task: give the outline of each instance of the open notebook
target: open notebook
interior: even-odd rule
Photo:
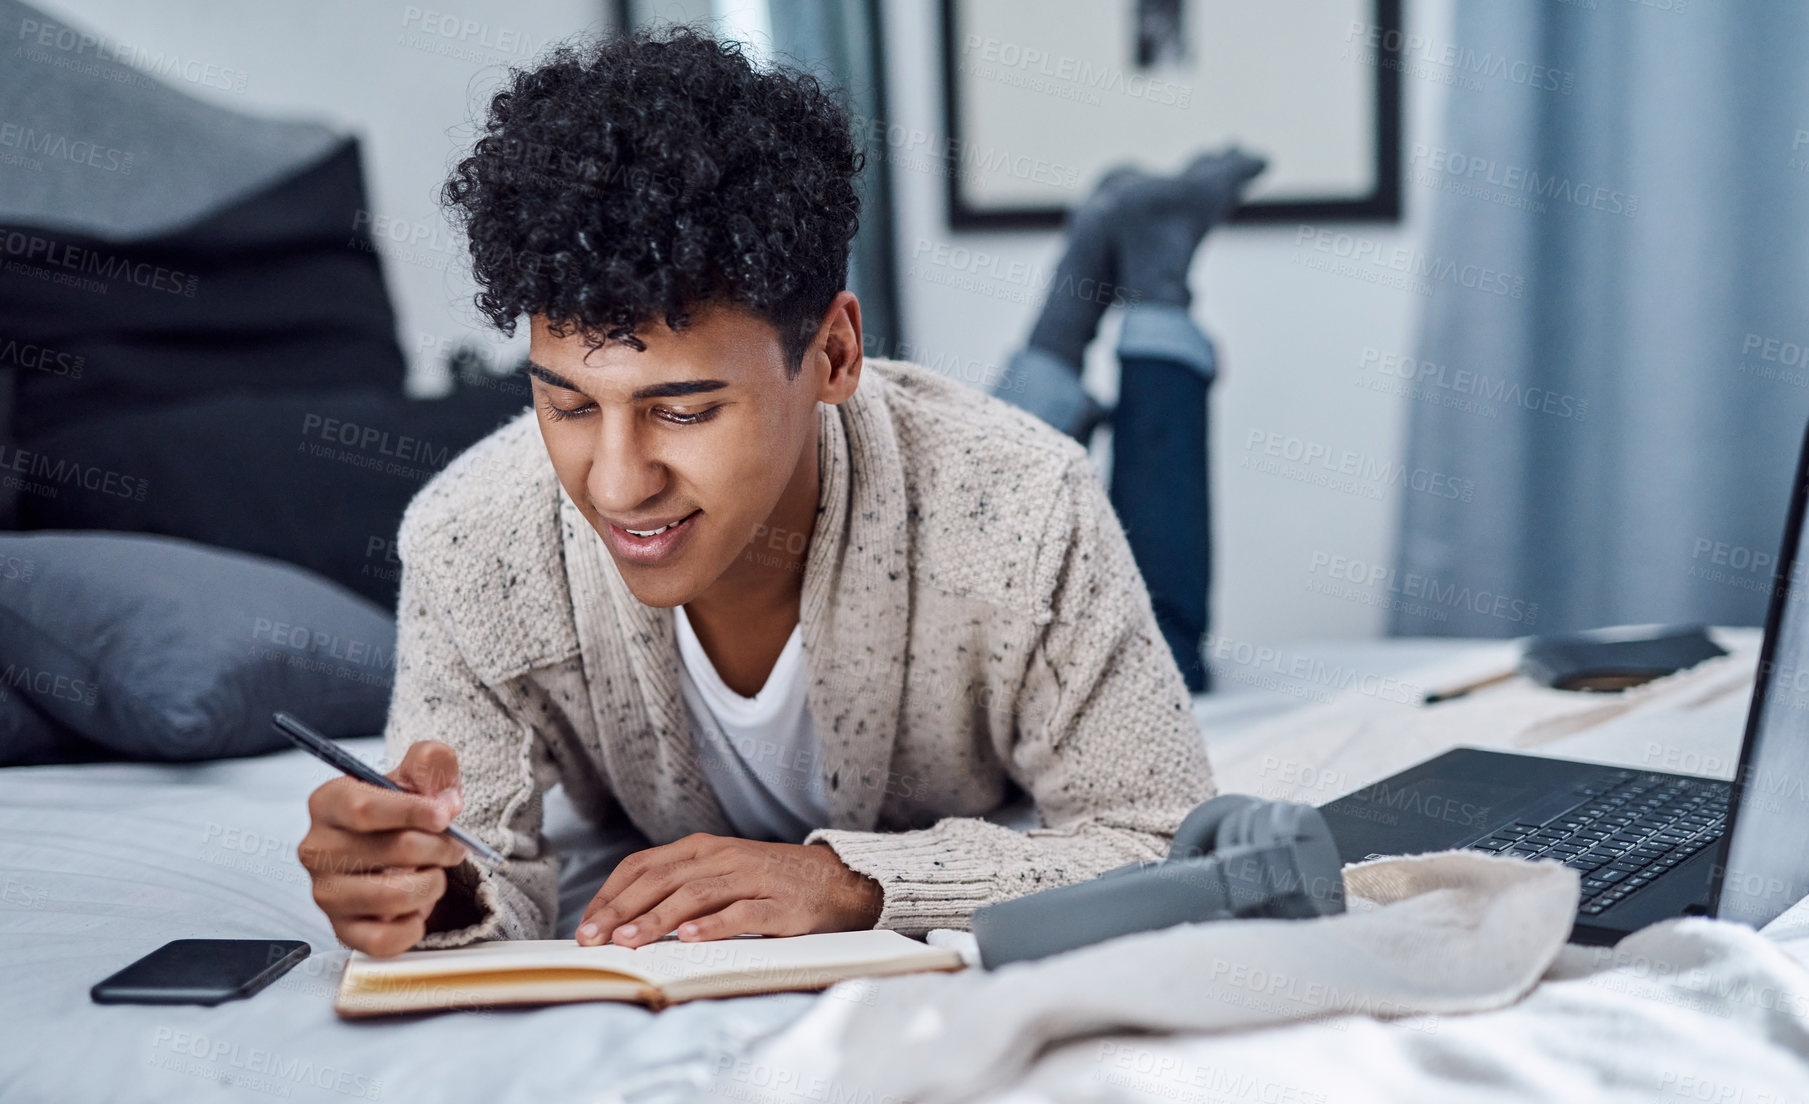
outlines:
[[[961,969],[964,963],[955,951],[925,945],[891,930],[866,930],[787,937],[747,937],[701,942],[660,941],[632,949],[613,945],[581,946],[570,940],[491,941],[453,949],[411,951],[384,959],[353,951],[343,974],[334,1007],[341,1016],[350,1018],[432,1010],[468,1009],[500,1005],[609,1000],[640,1002],[656,1009],[686,1000],[797,990],[816,990],[849,978]]]

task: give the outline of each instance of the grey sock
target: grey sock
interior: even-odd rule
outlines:
[[[1067,248],[1046,291],[1044,303],[1027,342],[1079,370],[1085,350],[1097,331],[1099,321],[1114,295],[1117,275],[1113,260],[1112,224],[1116,195],[1141,175],[1125,165],[1110,170],[1074,213],[1067,227]]]
[[[1158,177],[1141,174],[1119,188],[1113,222],[1119,280],[1137,303],[1163,303],[1186,307],[1192,301],[1186,278],[1194,254],[1208,230],[1236,208],[1244,185],[1266,167],[1266,161],[1232,147],[1221,153],[1200,155],[1175,177]]]

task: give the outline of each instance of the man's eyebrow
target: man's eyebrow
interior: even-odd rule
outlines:
[[[631,397],[635,401],[652,398],[674,398],[721,390],[729,386],[725,381],[708,379],[664,382],[637,389]],[[559,374],[533,361],[527,361],[527,372],[550,386],[583,393],[583,389]]]
[[[716,391],[726,388],[729,384],[720,380],[699,380],[675,381],[652,385],[636,390],[631,397],[636,400],[651,398],[672,398]]]
[[[582,393],[582,389],[564,377],[537,363],[529,360],[526,366],[528,373],[550,386]]]

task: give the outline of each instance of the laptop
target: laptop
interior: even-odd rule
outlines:
[[[1461,747],[1322,806],[1344,862],[1457,848],[1560,862],[1582,875],[1582,893],[1571,941],[1606,946],[1649,924],[1678,916],[1705,915],[1762,927],[1809,893],[1809,587],[1798,577],[1809,476],[1809,438],[1806,434],[1796,473],[1735,782]]]

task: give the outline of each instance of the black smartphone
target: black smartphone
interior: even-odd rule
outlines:
[[[225,1001],[248,997],[261,990],[308,956],[311,947],[304,941],[257,939],[179,939],[169,942],[90,988],[94,1003],[187,1004],[215,1005]]]

